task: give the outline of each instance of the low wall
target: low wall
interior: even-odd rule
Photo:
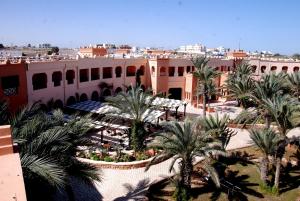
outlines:
[[[231,123],[227,125],[229,126],[227,127],[232,128],[236,128],[245,129],[256,128],[260,129],[265,128],[265,124],[253,124],[255,125],[251,124],[244,124],[246,125],[242,124],[237,124]],[[277,129],[277,126],[271,125],[271,128],[273,128]]]
[[[97,161],[93,160],[84,158],[78,158],[78,160],[91,164],[96,167],[98,168],[115,169],[131,169],[142,168],[146,166],[153,158],[150,158],[146,160],[135,161],[131,162],[115,162]]]

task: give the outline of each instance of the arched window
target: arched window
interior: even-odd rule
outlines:
[[[47,88],[47,77],[46,73],[36,73],[38,74],[34,74],[32,78],[32,80],[33,90],[37,90]]]
[[[74,70],[67,70],[66,75],[67,84],[73,84],[74,82],[75,74]]]
[[[288,67],[287,66],[283,66],[282,68],[282,72],[287,73],[288,69]]]
[[[126,76],[128,77],[135,76],[136,71],[136,67],[134,66],[127,66],[126,71]]]
[[[271,69],[271,71],[276,71],[277,67],[278,66],[272,66]]]
[[[82,94],[81,94],[80,98],[80,102],[87,101],[88,100],[88,96],[84,93]]]
[[[142,77],[145,73],[145,69],[144,65],[140,66],[140,70],[139,68],[140,72],[140,74]]]
[[[266,67],[267,66],[261,66],[261,73],[265,73]]]
[[[122,68],[119,66],[115,68],[115,74],[117,78],[120,77],[121,77],[122,73]]]
[[[257,66],[256,65],[252,65],[252,73],[255,73],[257,68]]]
[[[52,77],[52,82],[54,83],[54,87],[59,86],[61,85],[62,75],[63,74],[59,71],[55,71],[57,72],[53,72]]]
[[[165,67],[161,67],[160,70],[160,76],[166,76],[166,68]]]
[[[294,72],[299,72],[299,67],[295,66],[293,69]]]

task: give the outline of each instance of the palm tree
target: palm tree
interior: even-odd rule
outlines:
[[[277,126],[280,134],[285,140],[281,143],[279,144],[279,148],[276,154],[276,168],[274,185],[278,190],[279,186],[279,182],[281,163],[282,156],[284,155],[285,149],[284,149],[287,143],[287,140],[286,135],[290,129],[291,129],[300,124],[299,118],[300,116],[300,103],[296,100],[288,95],[283,95],[285,96],[277,96],[272,99],[265,99],[263,100],[264,106],[271,116],[274,119]]]
[[[289,75],[288,75],[287,79],[288,81],[289,87],[291,91],[296,98],[298,98],[298,101],[300,101],[300,72],[295,72],[293,73]]]
[[[266,187],[268,184],[267,180],[268,176],[268,166],[269,158],[267,157],[272,156],[273,158],[277,152],[278,146],[281,140],[279,135],[272,130],[272,129],[265,128],[261,130],[255,129],[250,130],[250,137],[254,145],[262,152],[263,156],[261,162],[260,168],[261,178],[263,182],[263,183]]]
[[[265,104],[264,100],[268,99],[271,100],[275,97],[284,95],[285,83],[285,74],[279,74],[277,75],[272,73],[272,74],[265,75],[257,82],[253,83],[254,88],[250,90],[253,91],[246,96],[253,98],[252,99],[255,103],[255,108],[251,108],[243,111],[239,114],[236,120],[246,123],[249,122],[256,123],[258,120],[263,119],[265,120],[265,124],[266,128],[270,128],[272,117]]]
[[[224,115],[221,119],[218,114],[215,115],[208,115],[207,117],[201,118],[199,119],[199,123],[202,125],[203,129],[207,132],[215,139],[222,143],[222,147],[225,149],[229,142],[232,136],[236,134],[233,130],[228,127],[228,126],[230,119],[228,115]]]
[[[214,80],[219,74],[215,68],[210,67],[207,65],[209,60],[205,57],[196,57],[198,58],[192,60],[194,64],[195,68],[194,76],[197,78],[197,108],[198,106],[198,97],[201,93],[203,96],[203,116],[206,116],[206,103],[208,98],[209,90],[213,90],[214,87],[211,86],[215,86],[214,81]]]
[[[40,111],[36,105],[33,106],[23,109],[14,117],[10,121],[12,128],[12,133],[14,141],[18,144],[18,148],[28,197],[33,200],[41,200],[41,197],[51,200],[54,191],[65,189],[72,200],[71,178],[75,178],[87,184],[92,184],[94,180],[100,181],[100,176],[97,170],[94,166],[81,162],[75,157],[79,146],[87,146],[92,145],[91,140],[85,135],[90,129],[90,121],[88,117],[78,117],[74,116],[66,121],[63,114],[60,110],[54,111],[52,116]],[[49,195],[43,195],[49,190]]]
[[[233,72],[233,73],[229,74],[228,78],[227,78],[225,87],[228,91],[228,97],[236,99],[238,101],[238,105],[240,105],[244,108],[247,108],[248,106],[249,99],[251,98],[254,88],[254,80],[252,77],[252,67],[247,63],[242,62],[244,63],[239,64]]]
[[[148,116],[155,108],[152,103],[156,96],[151,96],[149,91],[144,92],[140,86],[135,87],[131,86],[127,92],[120,92],[117,96],[111,97],[106,98],[107,105],[111,106],[116,109],[111,110],[109,113],[113,113],[121,116],[122,115],[126,114],[128,118],[132,120],[131,138],[131,142],[135,151],[142,151],[145,147],[144,141],[148,135],[145,129],[145,124],[147,121]]]
[[[189,200],[190,196],[191,182],[191,176],[193,169],[193,162],[195,159],[195,157],[203,157],[206,161],[212,156],[220,154],[225,154],[224,150],[222,147],[221,143],[216,142],[209,133],[204,131],[200,124],[196,121],[192,121],[187,119],[183,122],[168,122],[163,126],[164,130],[156,137],[151,147],[161,150],[158,155],[156,155],[148,165],[146,169],[147,171],[151,165],[155,164],[161,161],[162,158],[168,158],[173,157],[170,165],[169,172],[173,169],[176,161],[180,160],[179,164],[180,172],[180,177],[179,186],[181,188],[176,190],[180,192],[176,195],[178,195],[177,200]],[[205,168],[212,177],[213,181],[219,186],[218,176],[215,170],[209,163],[205,163]]]

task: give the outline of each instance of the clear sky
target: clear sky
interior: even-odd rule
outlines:
[[[119,44],[173,48],[187,44],[202,43],[209,47],[223,46],[237,49],[240,40],[241,49],[248,50],[269,50],[286,54],[300,52],[300,0],[294,0],[1,0],[0,5],[0,43],[7,45],[14,44],[18,45],[48,43],[62,47],[76,47],[84,45],[107,42]]]

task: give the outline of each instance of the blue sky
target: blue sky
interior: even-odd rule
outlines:
[[[124,43],[134,45],[173,48],[186,44],[202,43],[210,47],[224,46],[234,49],[238,48],[239,41],[243,50],[268,50],[288,54],[300,52],[300,26],[299,15],[300,1],[296,0],[181,0],[51,0],[1,0],[0,7],[1,26],[0,31],[0,43],[23,45],[28,43],[37,44],[46,42],[63,47],[76,47],[83,45],[108,42],[120,44]]]

